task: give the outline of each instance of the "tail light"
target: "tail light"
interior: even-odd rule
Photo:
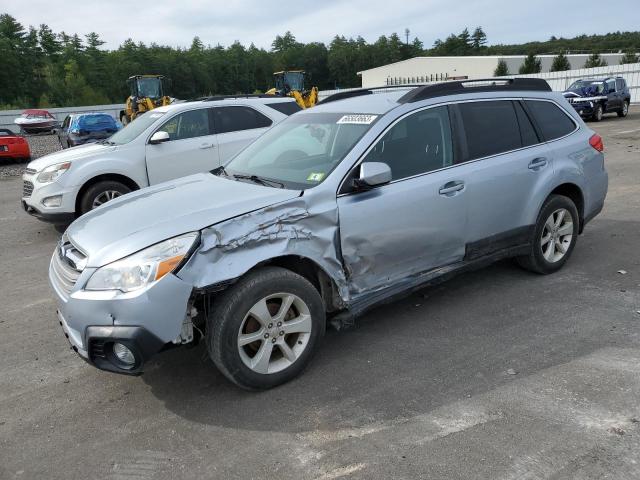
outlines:
[[[590,146],[594,148],[596,150],[600,152],[603,152],[604,148],[603,141],[601,136],[597,134],[595,134],[590,137],[589,142]]]

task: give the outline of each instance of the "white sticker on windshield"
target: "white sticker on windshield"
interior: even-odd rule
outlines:
[[[355,124],[368,125],[372,123],[377,117],[377,115],[355,114],[348,114],[350,115],[345,115],[337,121],[337,124]]]

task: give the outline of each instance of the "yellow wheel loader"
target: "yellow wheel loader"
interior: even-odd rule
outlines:
[[[305,79],[306,75],[304,71],[300,70],[291,70],[287,71],[274,72],[275,87],[267,91],[266,94],[293,97],[301,108],[306,109],[314,106],[318,100],[318,88],[314,86],[307,90],[305,88]]]
[[[162,106],[169,105],[171,102],[170,96],[165,95],[165,77],[161,75],[135,75],[128,78],[127,82],[130,92],[130,96],[126,99],[125,110],[120,112],[120,119],[123,125],[126,125],[140,115],[155,108]]]

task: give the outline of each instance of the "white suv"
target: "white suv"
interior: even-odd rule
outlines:
[[[22,205],[26,212],[42,220],[59,225],[67,225],[80,215],[116,197],[144,187],[191,174],[213,170],[228,160],[268,129],[299,109],[294,99],[269,96],[249,96],[245,97],[215,97],[158,108],[140,117],[110,138],[99,143],[76,147],[42,157],[29,163],[23,175]]]

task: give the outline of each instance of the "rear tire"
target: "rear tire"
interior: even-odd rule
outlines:
[[[572,253],[577,239],[579,228],[579,217],[577,209],[574,203],[570,198],[560,195],[550,195],[541,208],[534,230],[533,236],[530,241],[531,247],[529,254],[516,259],[521,267],[539,274],[549,274],[558,271],[566,262]]]
[[[595,110],[591,118],[593,121],[598,122],[602,120],[603,116],[603,109],[602,105],[598,104],[597,106],[596,104]]]
[[[87,189],[82,196],[80,204],[80,213],[84,214],[100,205],[120,196],[130,192],[131,188],[119,182],[111,180],[107,180],[98,182]]]
[[[209,353],[215,365],[231,381],[242,388],[250,390],[262,390],[274,387],[293,379],[302,372],[311,359],[325,331],[325,311],[323,302],[316,288],[305,278],[291,271],[278,267],[267,267],[252,271],[232,287],[214,300],[214,306],[207,320],[206,340]]]
[[[618,116],[623,118],[627,116],[628,114],[629,102],[625,101],[624,100],[622,109],[619,111],[617,113]]]

